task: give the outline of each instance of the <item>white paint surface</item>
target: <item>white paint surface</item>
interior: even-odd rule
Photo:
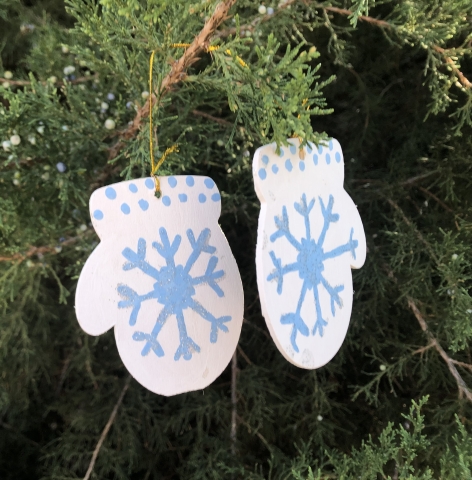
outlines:
[[[229,363],[239,339],[243,316],[243,291],[238,268],[227,241],[218,224],[221,207],[219,191],[213,181],[206,176],[160,177],[163,198],[157,199],[154,195],[154,182],[150,178],[122,182],[96,190],[90,198],[90,211],[93,225],[101,241],[86,262],[79,278],[76,295],[76,314],[81,327],[90,335],[99,335],[114,327],[118,350],[125,365],[136,380],[153,392],[167,396],[204,388],[216,379]],[[223,322],[229,331],[218,330],[215,343],[210,341],[212,323],[189,306],[182,309],[187,334],[201,350],[189,349],[192,359],[174,358],[181,343],[177,317],[178,308],[172,309],[171,301],[166,302],[171,312],[156,337],[164,353],[160,357],[152,350],[142,356],[145,340],[133,339],[133,335],[150,334],[165,305],[163,295],[181,295],[168,287],[177,273],[175,269],[165,278],[166,261],[153,246],[153,242],[164,243],[159,230],[164,226],[171,244],[178,234],[182,239],[174,257],[175,265],[182,265],[183,270],[193,250],[187,234],[188,229],[192,230],[196,239],[205,228],[211,230],[208,245],[217,249],[212,253],[202,252],[187,273],[194,279],[205,276],[211,257],[218,257],[214,272],[222,270],[224,274],[215,281],[215,290],[206,281],[195,284],[193,294],[186,297],[196,301],[216,318],[230,316],[231,320]],[[145,263],[160,272],[159,281],[138,268],[123,269],[128,262],[124,255],[126,249],[137,253],[140,238],[146,243]],[[160,297],[143,300],[134,325],[130,325],[132,306],[119,308],[119,304],[129,299],[122,290],[126,285],[138,295],[161,291]],[[223,296],[216,294],[218,288],[222,290]]]
[[[261,203],[256,250],[256,263],[257,277],[263,315],[273,339],[284,357],[298,367],[309,369],[319,368],[331,360],[340,348],[346,335],[350,319],[353,297],[351,268],[360,268],[364,263],[366,255],[366,241],[361,219],[356,207],[343,187],[344,175],[344,163],[340,143],[332,138],[326,146],[310,146],[304,148],[304,160],[300,159],[299,139],[289,139],[291,147],[281,146],[281,153],[277,155],[275,143],[261,147],[255,153],[253,163],[253,173],[256,192]],[[313,199],[314,204],[307,217],[309,221],[311,241],[304,244],[311,244],[311,249],[301,247],[303,238],[308,238],[305,217],[295,210],[295,203],[303,205],[303,194],[308,206]],[[330,222],[323,243],[320,238],[325,222],[321,205],[328,207],[331,195],[333,200],[332,215],[338,214],[338,220]],[[283,209],[285,205],[290,233],[293,237],[291,243],[285,234],[277,238],[272,237],[278,230],[276,220],[283,223]],[[300,302],[299,315],[308,332],[303,333],[297,329],[293,340],[294,323],[282,323],[288,321],[284,315],[296,314]],[[282,272],[283,281],[279,293],[277,278],[272,278],[277,269],[270,252],[282,268],[288,265],[290,271]],[[331,307],[332,297],[324,285],[323,280],[331,290],[342,287],[334,304],[334,316]],[[321,321],[313,334],[318,319],[317,304],[321,310],[321,317],[326,323],[320,336]],[[321,266],[312,260],[317,255],[323,260]],[[333,258],[325,258],[326,252],[334,251]],[[319,291],[319,302],[316,301],[315,290]],[[304,299],[302,293],[304,284],[307,290]],[[293,247],[297,241],[300,248]],[[342,252],[343,248],[350,250]]]

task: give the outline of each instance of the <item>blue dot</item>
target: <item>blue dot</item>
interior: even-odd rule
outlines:
[[[149,205],[149,204],[146,200],[142,199],[141,198],[138,203],[140,207],[143,211],[146,211],[148,209]]]
[[[128,215],[130,212],[130,208],[128,204],[124,203],[121,206],[121,210],[124,214]]]
[[[162,199],[162,201],[165,206],[169,206],[171,204],[171,200],[168,196],[164,196]]]
[[[326,163],[329,164],[330,164],[331,160],[330,154],[328,152],[325,156]]]
[[[102,220],[104,216],[102,211],[97,209],[93,213],[94,218],[98,220]]]
[[[304,171],[305,169],[305,164],[302,160],[299,164],[299,167],[301,171]]]
[[[263,180],[265,180],[267,175],[266,170],[263,168],[261,168],[258,173],[260,178]]]
[[[136,193],[138,190],[137,186],[133,183],[129,185],[129,189],[132,193]]]
[[[339,163],[341,162],[341,154],[338,152],[336,152],[335,157],[336,162]]]
[[[285,162],[285,168],[290,172],[291,172],[293,167],[291,162],[288,158]]]
[[[310,154],[312,153],[312,147],[310,143],[308,143],[306,149],[307,147],[307,153]]]
[[[214,181],[212,179],[208,178],[207,177],[204,181],[204,183],[208,189],[212,189],[215,185]]]
[[[293,154],[297,153],[296,152],[296,147],[293,145],[291,145],[290,148],[290,152]]]
[[[186,180],[186,184],[191,187],[193,187],[195,182],[194,183],[194,178],[191,176],[187,176]]]
[[[148,177],[145,181],[145,186],[149,189],[153,189],[155,188],[155,184],[153,179]]]
[[[321,154],[323,150],[323,148],[320,144],[318,147],[318,153]]]
[[[180,193],[178,196],[179,200],[183,203],[187,202],[188,197],[187,196],[185,193]]]
[[[168,178],[168,182],[170,187],[173,188],[177,185],[177,181],[175,177],[172,176]]]
[[[274,164],[273,166],[272,164],[272,172],[275,174],[277,174],[279,169],[278,170],[278,166]]]
[[[214,202],[217,202],[221,200],[221,197],[219,193],[214,193],[211,198]]]
[[[267,155],[263,155],[262,158],[262,162],[266,165],[268,164],[269,160],[268,156]]]
[[[284,151],[281,147],[279,156],[282,157],[284,156]]]
[[[106,187],[105,193],[106,197],[112,200],[116,198],[116,192],[114,188],[110,187],[108,187],[107,189]]]
[[[205,203],[207,199],[206,195],[205,195],[202,193],[200,193],[198,198],[200,203]]]
[[[313,156],[313,161],[315,165],[318,165],[318,156],[319,155],[315,154]]]
[[[332,150],[333,150],[333,147],[334,145],[332,140],[330,140],[329,143],[329,149]]]

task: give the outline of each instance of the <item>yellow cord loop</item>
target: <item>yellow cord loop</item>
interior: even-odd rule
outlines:
[[[153,103],[152,105],[153,97],[152,79],[153,75],[153,63],[156,50],[153,50],[150,56],[149,67],[149,93],[150,95],[149,100],[150,104],[149,107],[149,146],[151,165],[151,169],[150,174],[153,178],[155,183],[155,194],[157,198],[161,197],[160,181],[156,174],[159,169],[169,154],[179,151],[177,144],[174,145],[166,149],[164,153],[157,163],[155,162],[153,144],[153,120],[152,113]],[[187,48],[192,45],[188,43],[173,43],[169,45],[172,48]],[[248,66],[239,56],[235,56],[236,59],[242,67],[248,68]],[[218,50],[220,46],[209,46],[206,52],[212,52]],[[230,49],[226,49],[225,53],[231,56],[232,54]]]
[[[164,153],[156,164],[154,157],[153,140],[152,104],[153,94],[152,84],[153,68],[153,63],[156,50],[153,50],[150,57],[149,68],[149,90],[150,94],[149,119],[149,146],[151,165],[151,169],[150,174],[153,178],[155,183],[155,196],[160,199],[161,195],[161,191],[159,178],[155,175],[169,154],[179,151],[176,144],[166,149]],[[187,48],[188,44],[172,44],[172,46]]]

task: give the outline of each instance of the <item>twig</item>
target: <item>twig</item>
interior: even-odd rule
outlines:
[[[237,417],[238,421],[242,424],[247,428],[249,434],[254,434],[262,441],[269,451],[270,452],[272,452],[272,449],[269,443],[264,437],[262,434],[261,434],[240,417],[238,415]]]
[[[253,365],[253,364],[246,354],[240,346],[239,344],[237,347],[237,350],[249,365]]]
[[[99,387],[94,374],[91,367],[90,358],[88,358],[85,363],[85,366],[93,385],[94,389],[95,390],[99,390]]]
[[[114,421],[117,414],[119,408],[128,389],[131,379],[130,375],[126,380],[117,402],[114,407],[112,411],[108,421],[101,435],[93,453],[88,469],[85,475],[83,480],[89,480],[91,475],[97,458],[104,441]]]
[[[457,370],[455,364],[469,368],[469,365],[456,361],[449,357],[429,329],[426,321],[419,310],[414,300],[409,296],[405,296],[409,307],[411,309],[419,323],[422,330],[427,336],[429,341],[427,346],[412,353],[421,353],[431,347],[434,347],[443,359],[447,365],[449,370],[455,379],[459,390],[459,396],[461,399],[464,395],[468,400],[472,402],[472,393],[463,379]],[[407,225],[415,229],[417,235],[420,240],[426,247],[436,262],[439,263],[439,260],[432,250],[429,244],[406,216],[401,209],[395,202],[388,198],[387,199],[388,203],[398,211]],[[387,267],[385,267],[389,278],[391,278],[397,285],[398,282],[392,271]]]
[[[357,17],[359,21],[367,22],[368,23],[373,24],[382,28],[387,28],[389,29],[393,27],[391,24],[386,21],[377,19],[372,17],[362,15]],[[353,14],[353,12],[347,9],[329,6],[320,5],[316,5],[316,8],[320,8],[324,10],[343,15],[349,16]]]
[[[208,119],[221,125],[228,126],[233,126],[233,123],[223,119],[216,117],[204,112],[196,110],[193,110],[192,113],[193,115],[202,117]]]
[[[428,338],[430,344],[436,349],[447,365],[449,370],[455,379],[458,387],[460,399],[464,396],[472,403],[472,393],[454,365],[458,362],[450,358],[430,331],[426,322],[413,299],[407,295],[407,301],[408,305],[413,312],[421,328]]]
[[[444,61],[450,66],[452,70],[459,80],[463,87],[468,89],[472,88],[472,84],[467,78],[456,66],[454,62],[445,49],[437,45],[433,45],[432,48],[443,57]],[[359,16],[358,20],[373,24],[382,28],[392,29],[396,28],[393,25],[386,21],[377,19],[367,16]],[[329,11],[343,15],[347,15],[349,16],[353,14],[353,12],[349,10],[330,6],[317,5],[317,7]]]
[[[231,445],[231,451],[233,455],[237,455],[236,441],[237,443],[237,369],[237,354],[235,350],[232,358],[231,375],[231,402],[232,406],[231,427],[230,435]]]
[[[428,190],[423,187],[419,186],[417,188],[427,195],[431,197],[432,198],[447,211],[453,214],[455,214],[454,210],[453,210],[448,206],[441,200],[435,195]]]
[[[407,186],[415,183],[429,177],[429,176],[439,173],[437,170],[435,170],[413,177],[412,177],[400,183],[401,186]]]
[[[219,25],[227,18],[228,11],[235,4],[236,0],[227,0],[217,5],[212,15],[190,45],[184,52],[181,58],[172,64],[171,69],[165,77],[156,91],[151,93],[143,107],[138,110],[132,123],[124,130],[120,132],[120,140],[109,149],[109,158],[112,159],[116,157],[124,146],[126,141],[134,137],[141,126],[143,119],[149,116],[150,106],[151,100],[155,106],[156,99],[160,99],[168,93],[175,84],[180,82],[185,79],[187,69],[199,59],[199,55],[207,49],[210,41]]]
[[[412,355],[420,354],[422,355],[423,353],[431,348],[432,348],[435,346],[431,343],[430,343],[425,346],[418,349],[412,352]]]
[[[453,60],[447,54],[446,50],[436,45],[432,47],[435,51],[441,54],[445,61],[451,68],[458,78],[461,84],[466,88],[472,88],[472,84],[456,66]]]
[[[38,255],[40,256],[49,253],[55,254],[60,253],[56,250],[57,246],[52,247],[50,246],[44,246],[38,247],[32,246],[24,253],[17,253],[11,256],[0,256],[0,262],[22,261],[34,255]],[[76,242],[85,236],[85,234],[74,237],[71,237],[60,243],[59,246],[68,246]]]
[[[71,361],[72,355],[72,353],[70,353],[65,360],[63,366],[56,390],[55,393],[56,396],[59,396],[66,376],[67,370]]]
[[[472,365],[464,362],[459,361],[452,359],[451,359],[454,364],[467,369],[471,371],[472,371]]]

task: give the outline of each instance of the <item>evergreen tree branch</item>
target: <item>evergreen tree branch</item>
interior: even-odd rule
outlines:
[[[73,80],[67,80],[68,84],[76,84],[85,83],[94,80],[98,78],[98,74],[94,74],[94,75],[79,77]],[[13,86],[26,86],[31,85],[32,81],[22,80],[17,80],[7,79],[0,76],[0,82],[5,82]],[[55,86],[63,86],[66,82],[62,81],[57,81],[52,84]],[[46,85],[52,82],[44,81],[39,82],[43,85]]]
[[[261,16],[257,16],[251,23],[244,25],[240,26],[239,30],[253,32],[259,24],[263,23],[271,19],[278,13],[290,7],[297,0],[289,0],[279,5],[277,11],[272,14],[268,14]],[[225,38],[231,35],[235,35],[237,32],[237,27],[232,27],[221,31],[216,34],[215,37],[220,38]]]
[[[227,0],[217,5],[214,12],[205,24],[203,28],[183,54],[178,61],[173,63],[171,69],[165,77],[160,85],[148,98],[143,107],[138,110],[134,119],[130,125],[120,133],[120,140],[109,149],[109,158],[112,159],[116,157],[124,146],[126,141],[132,138],[136,135],[142,124],[143,119],[149,116],[151,100],[155,106],[155,101],[165,96],[172,88],[177,83],[181,82],[186,76],[186,72],[189,67],[198,60],[200,54],[208,48],[210,41],[219,25],[225,20],[230,9],[236,2],[236,0]]]
[[[128,389],[131,379],[130,375],[126,378],[125,384],[115,405],[112,411],[108,421],[101,435],[93,453],[89,466],[83,480],[89,480],[91,475],[99,453],[101,448],[112,425],[114,421],[117,414],[119,408]]]
[[[269,21],[277,14],[293,5],[298,0],[289,0],[279,5],[279,6],[275,13],[270,15],[268,14],[256,17],[253,21],[245,25],[241,25],[239,30],[253,32],[259,24]],[[331,12],[349,16],[355,14],[351,10],[319,4],[315,4],[314,7],[324,10],[326,12]],[[385,21],[362,15],[357,17],[359,21],[364,21],[385,28],[392,28],[391,24]],[[216,35],[219,38],[224,38],[237,33],[236,27],[232,27],[221,31]],[[310,2],[304,1],[302,2],[306,4]]]
[[[472,83],[467,78],[456,66],[451,57],[447,54],[447,50],[437,45],[432,45],[433,50],[440,54],[445,62],[450,66],[453,72],[465,88],[472,88]],[[379,27],[389,29],[395,29],[394,25],[386,21],[367,16],[359,16],[358,20],[373,24]],[[321,5],[317,5],[318,8],[322,8],[323,10],[349,16],[355,14],[351,10],[334,7],[328,7]]]
[[[361,15],[356,18],[360,21],[363,21],[377,26],[383,28],[391,28],[393,27],[389,22],[368,16]],[[336,13],[347,16],[351,16],[355,13],[347,9],[330,6],[325,6],[317,3],[316,8],[320,8],[326,11]]]
[[[417,188],[427,195],[431,197],[432,198],[447,211],[455,215],[455,214],[454,210],[449,207],[441,200],[435,195],[424,187],[418,186]]]
[[[452,359],[452,361],[454,364],[467,369],[471,371],[472,371],[472,365],[467,363]]]
[[[272,449],[269,443],[261,433],[256,430],[249,424],[245,421],[238,415],[237,416],[238,421],[246,427],[250,435],[253,434],[257,436],[270,452],[272,452]]]
[[[237,350],[249,365],[253,365],[253,362],[252,362],[244,351],[238,343]]]
[[[444,60],[450,67],[462,85],[466,88],[471,88],[472,84],[467,78],[456,66],[451,57],[447,54],[447,50],[437,45],[433,45],[433,50],[440,54]],[[386,29],[395,29],[395,25],[383,20],[364,15],[360,15],[356,19]],[[330,12],[339,14],[345,16],[353,16],[354,12],[348,9],[331,6],[327,6],[320,4],[315,4],[314,7],[321,9],[325,12]],[[245,30],[253,32],[258,25],[272,18],[274,15],[264,15],[266,16],[256,18],[254,21],[249,24],[240,27],[241,31]],[[218,37],[225,37],[236,33],[236,28],[232,27],[223,31],[218,34]],[[298,0],[289,0],[279,7],[278,11],[285,9],[293,4]]]
[[[408,305],[414,314],[421,328],[428,338],[431,345],[436,349],[447,365],[449,370],[455,379],[459,390],[459,397],[461,398],[465,397],[472,403],[472,393],[454,365],[457,364],[462,364],[462,362],[458,362],[449,357],[429,329],[427,323],[422,315],[413,299],[408,296],[406,297]],[[472,366],[465,364],[469,367]]]
[[[415,183],[431,176],[432,175],[437,174],[440,172],[438,170],[434,170],[414,177],[412,177],[400,183],[401,186],[407,186]]]
[[[440,53],[444,60],[451,68],[459,80],[462,85],[467,89],[472,88],[472,83],[465,76],[456,66],[454,62],[451,57],[447,55],[447,51],[444,49],[436,45],[435,44],[433,48],[436,52]]]
[[[60,253],[56,250],[57,246],[44,246],[38,247],[32,246],[24,253],[17,253],[13,255],[9,256],[0,256],[0,262],[9,262],[18,261],[20,262],[29,258],[35,255],[40,257],[45,254],[55,254]],[[75,237],[71,237],[62,242],[61,242],[60,246],[68,246],[73,244],[84,237],[84,236],[91,232],[86,232],[83,234]]]
[[[233,126],[233,123],[223,119],[216,117],[213,116],[207,113],[197,110],[193,110],[192,113],[195,116],[199,116],[207,119],[217,123],[221,125],[228,126]]]
[[[429,329],[426,321],[419,310],[414,299],[407,294],[406,298],[409,308],[411,309],[419,323],[422,330],[427,336],[429,341],[424,350],[431,347],[434,347],[443,359],[447,365],[449,370],[455,379],[459,390],[459,397],[461,398],[465,397],[472,403],[472,393],[454,365],[458,363],[450,357],[447,354]],[[429,244],[426,240],[404,213],[402,209],[392,200],[387,198],[388,203],[400,214],[404,222],[410,227],[414,229],[418,238],[425,247],[435,261],[439,264],[439,260]],[[391,270],[387,267],[388,276],[394,280],[396,284],[398,283],[396,278]],[[458,362],[462,366],[467,365],[467,369],[469,364],[462,365],[463,362]],[[413,353],[420,353],[421,349]]]
[[[389,198],[386,198],[387,202],[399,213],[403,220],[408,226],[414,230],[417,237],[426,248],[426,249],[437,264],[439,264],[439,260],[437,256],[421,233],[415,226],[411,220],[407,217],[403,211],[399,206],[399,205]]]
[[[8,430],[21,437],[26,441],[36,447],[40,447],[40,444],[29,438],[20,432],[19,432],[12,426],[0,420],[0,426]]]

